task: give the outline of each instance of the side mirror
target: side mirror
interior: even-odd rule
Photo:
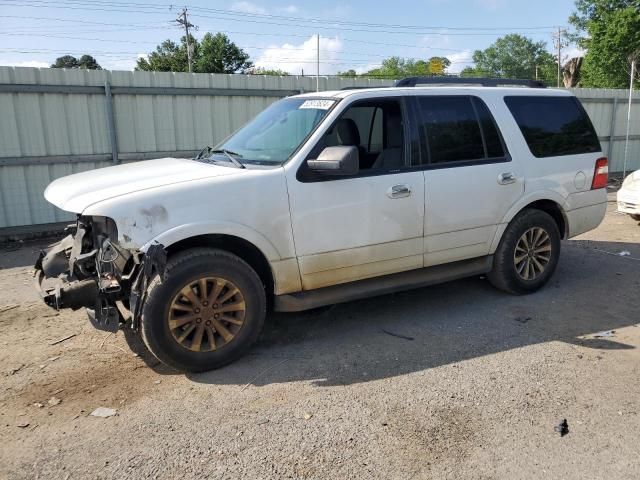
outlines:
[[[343,176],[354,175],[358,173],[359,169],[359,152],[357,147],[353,146],[335,146],[331,147],[326,147],[315,160],[307,160],[307,164],[312,171],[326,175]]]

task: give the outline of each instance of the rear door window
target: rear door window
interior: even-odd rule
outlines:
[[[476,98],[468,96],[423,96],[418,98],[421,134],[428,154],[430,164],[440,164],[458,162],[483,161],[494,158],[504,158],[505,154],[502,141],[494,121],[489,111],[482,101]]]
[[[538,158],[598,152],[601,148],[595,131],[588,116],[579,101],[574,97],[538,96],[506,96],[505,101],[520,129],[533,155]]]

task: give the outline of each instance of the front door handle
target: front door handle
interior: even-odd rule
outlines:
[[[399,185],[394,185],[387,190],[387,196],[393,199],[407,197],[411,195],[411,189],[408,185],[404,184],[397,184]]]
[[[506,185],[508,184],[515,183],[516,181],[516,176],[511,172],[504,172],[506,173],[501,173],[498,177],[498,183],[502,185]]]

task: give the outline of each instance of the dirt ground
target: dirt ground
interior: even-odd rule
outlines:
[[[0,438],[0,479],[251,478],[517,479],[521,478],[606,479],[640,478],[640,306],[640,225],[629,217],[616,214],[612,202],[605,221],[597,230],[564,244],[559,269],[547,288],[527,297],[513,297],[494,290],[484,279],[477,278],[335,306],[320,312],[272,316],[258,345],[243,359],[223,369],[199,375],[176,374],[153,361],[134,339],[93,330],[82,311],[58,314],[42,305],[31,285],[31,266],[41,243],[25,244],[20,250],[0,250]],[[105,419],[88,415],[99,406],[117,409],[117,415]],[[566,418],[570,432],[562,437],[553,427]]]

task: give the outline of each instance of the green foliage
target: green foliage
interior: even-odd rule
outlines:
[[[188,58],[186,41],[186,37],[182,37],[180,46],[171,40],[166,40],[156,47],[155,51],[150,53],[147,58],[139,58],[137,62],[136,70],[153,71],[164,71],[183,72],[188,71]],[[192,36],[189,40],[195,42],[195,40]]]
[[[343,77],[347,77],[351,78],[353,77],[357,77],[357,72],[353,69],[352,69],[342,72],[339,71],[337,74],[338,76]]]
[[[244,73],[250,70],[253,65],[249,60],[249,55],[231,41],[225,34],[219,33],[214,34],[206,33],[201,42],[190,35],[189,41],[192,49],[193,71],[200,73]],[[140,58],[137,62],[136,70],[184,72],[188,71],[188,58],[186,36],[183,36],[179,45],[170,40],[166,40],[159,45],[154,52],[149,53],[148,59]]]
[[[79,68],[83,69],[98,70],[102,70],[102,67],[98,63],[96,59],[90,55],[85,54],[78,60]]]
[[[85,69],[96,70],[101,70],[102,68],[97,62],[95,58],[89,55],[84,54],[79,60],[75,56],[68,55],[62,56],[57,58],[54,64],[51,65],[51,68]]]
[[[632,54],[640,53],[640,0],[607,0],[577,0],[576,5],[578,11],[571,16],[570,22],[587,35],[580,40],[580,45],[588,50],[580,73],[581,79],[579,86],[601,88],[628,88],[630,71],[629,59]]]
[[[249,55],[240,48],[234,43],[223,33],[217,33],[214,35],[207,33],[203,38],[198,53],[200,54],[194,57],[194,71],[204,73],[244,73],[254,65],[249,60]]]
[[[284,70],[276,69],[268,69],[261,67],[255,67],[246,72],[253,75],[280,76],[287,76],[290,74]]]
[[[431,57],[428,61],[410,58],[407,59],[395,56],[383,60],[380,67],[367,72],[362,75],[364,77],[388,78],[393,79],[415,76],[423,76],[444,75],[446,69],[450,66],[451,62],[445,57]]]
[[[640,12],[640,0],[575,0],[576,10],[569,18],[569,23],[573,25],[577,31],[583,33],[587,32],[591,23],[602,23],[607,15],[615,11],[627,8],[634,8]],[[578,35],[579,45],[584,48],[588,48],[589,38]]]
[[[536,66],[538,71],[538,78],[549,83],[554,83],[557,76],[557,64],[553,56],[547,51],[545,41],[535,42],[528,38],[517,34],[509,34],[497,40],[485,50],[476,50],[473,55],[474,67],[467,67],[461,72],[461,76],[470,77],[492,77],[520,79],[536,79]]]

